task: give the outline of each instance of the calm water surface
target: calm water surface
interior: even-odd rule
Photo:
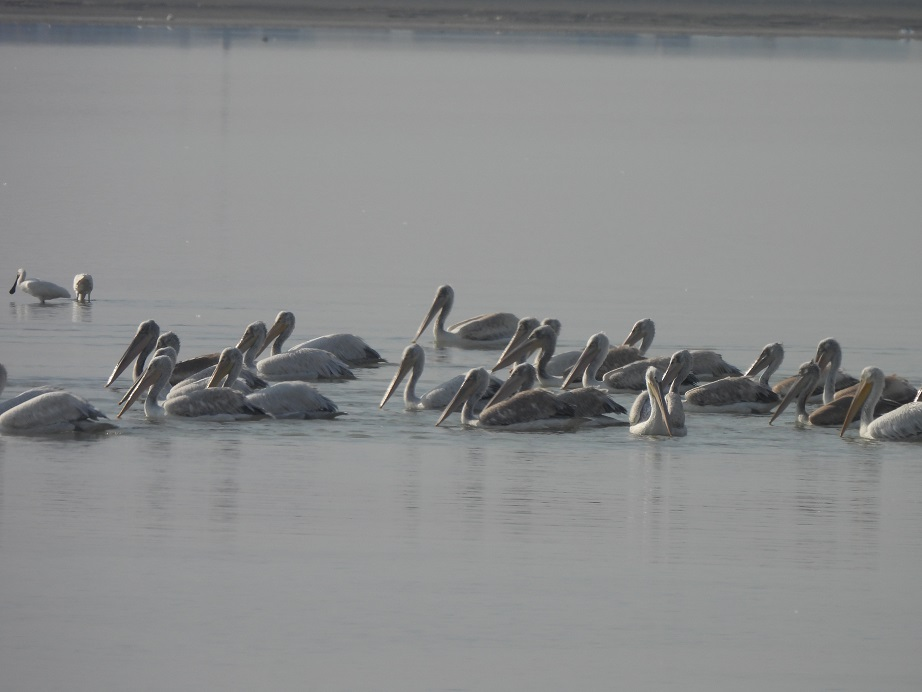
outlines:
[[[639,317],[656,319],[655,353],[711,346],[745,368],[767,341],[784,341],[788,375],[828,336],[840,338],[850,373],[873,364],[922,384],[917,269],[920,254],[922,51],[912,42],[623,37],[601,41],[385,33],[353,34],[71,29],[0,25],[0,197],[4,211],[3,270],[11,283],[17,267],[67,286],[75,272],[91,272],[98,283],[92,304],[40,304],[17,292],[0,312],[0,359],[10,371],[9,395],[36,384],[62,383],[113,415],[127,378],[108,391],[102,385],[140,321],[151,318],[180,334],[186,356],[232,346],[248,322],[291,309],[299,319],[293,342],[340,330],[359,333],[393,362],[414,333],[439,283],[455,285],[457,318],[497,309],[562,319],[561,348],[578,348],[596,330],[620,339]],[[510,434],[433,427],[435,415],[377,407],[394,365],[358,371],[357,381],[319,386],[348,414],[335,422],[148,423],[136,406],[110,435],[76,439],[0,437],[0,670],[9,689],[757,689],[916,690],[921,686],[922,447],[868,442],[753,416],[694,416],[684,440],[634,439],[620,428],[565,434]],[[432,350],[428,334],[425,385],[491,361],[492,353]]]

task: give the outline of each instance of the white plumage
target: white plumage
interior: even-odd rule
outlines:
[[[70,294],[67,289],[51,282],[40,279],[27,279],[26,271],[22,268],[18,269],[16,280],[9,291],[12,296],[18,288],[24,292],[34,297],[39,299],[42,304],[49,300],[60,298],[70,298]]]

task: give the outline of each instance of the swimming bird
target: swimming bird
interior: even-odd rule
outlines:
[[[808,361],[800,366],[794,382],[787,390],[783,398],[778,405],[769,421],[771,426],[793,400],[797,402],[796,416],[795,423],[800,426],[812,425],[806,406],[820,380],[820,366],[814,361]]]
[[[582,375],[583,386],[603,387],[610,391],[621,392],[642,392],[646,390],[646,369],[652,366],[664,372],[669,366],[673,356],[665,357],[645,358],[631,362],[609,371],[604,371],[603,365],[608,347],[608,338],[602,333],[597,333],[590,338],[578,360],[562,382],[562,386],[568,386]],[[678,386],[689,387],[699,383],[693,371],[688,373],[678,382]],[[694,364],[694,352],[689,352],[693,370]],[[593,373],[604,372],[600,379]]]
[[[152,419],[160,419],[167,415],[218,421],[247,420],[267,417],[267,412],[247,401],[246,396],[236,390],[224,387],[208,388],[166,400],[162,405],[159,400],[160,394],[168,384],[174,363],[168,355],[160,355],[152,359],[134,387],[131,394],[117,416],[119,418],[133,405],[144,389],[149,389],[144,404],[145,417]]]
[[[48,300],[59,298],[70,298],[70,293],[64,288],[51,282],[40,279],[27,279],[25,269],[18,269],[16,280],[9,291],[11,295],[15,293],[18,287],[24,292],[38,299],[43,304]]]
[[[89,302],[94,286],[93,277],[89,274],[77,274],[74,279],[73,287],[77,302]]]
[[[321,349],[305,348],[269,356],[256,361],[256,354],[261,352],[266,341],[267,327],[261,320],[248,325],[236,347],[245,353],[245,365],[254,370],[263,378],[270,381],[298,380],[305,381],[328,380],[355,380],[355,376],[346,364],[329,352]]]
[[[405,410],[415,410],[444,409],[457,392],[465,378],[464,374],[458,375],[436,386],[419,397],[416,393],[416,386],[422,374],[425,364],[425,356],[423,348],[415,343],[411,343],[404,350],[396,372],[379,404],[379,409],[383,407],[396,390],[402,380],[410,373],[403,394]],[[475,409],[482,408],[502,385],[502,380],[493,376],[480,402],[475,404]]]
[[[771,376],[780,366],[784,356],[784,350],[781,343],[775,342],[764,347],[755,361],[743,376],[723,378],[709,382],[689,390],[685,394],[684,404],[686,412],[725,413],[768,413],[780,402],[781,397],[771,389],[768,383]],[[761,372],[758,381],[753,377]]]
[[[632,434],[639,435],[664,436],[674,436],[669,424],[668,417],[660,386],[663,373],[655,367],[650,366],[645,373],[645,380],[648,395],[652,403],[650,415],[646,420],[630,425],[629,429]],[[680,434],[686,434],[683,426]]]
[[[146,320],[139,325],[134,336],[113,370],[104,387],[109,387],[124,371],[133,360],[135,364],[133,375],[136,380],[144,371],[147,358],[154,349],[160,333],[160,326],[153,320]]]
[[[493,313],[476,316],[445,328],[445,323],[454,301],[454,292],[451,286],[443,285],[438,288],[435,298],[412,341],[416,342],[433,318],[436,317],[433,332],[436,347],[450,346],[473,349],[502,349],[508,342],[514,333],[519,319],[511,313]]]
[[[87,400],[72,393],[48,385],[27,390],[5,401],[0,404],[0,431],[7,433],[30,434],[45,434],[65,432],[99,432],[115,428],[114,424],[108,421],[106,416]],[[8,375],[5,367],[0,363],[0,394],[5,389]]]
[[[917,400],[903,405],[894,410],[874,419],[874,410],[883,390],[885,375],[878,367],[865,367],[861,374],[857,392],[848,411],[840,432],[841,437],[859,411],[861,412],[859,432],[860,437],[870,439],[916,441],[922,440],[922,402]]]
[[[627,410],[623,406],[612,399],[607,392],[599,388],[589,387],[552,392],[558,399],[572,406],[576,416],[586,418],[591,425],[624,425],[622,421],[610,417],[606,414],[626,414]],[[515,365],[510,372],[508,377],[486,406],[503,401],[515,394],[532,389],[537,382],[537,372],[534,365],[526,362]]]
[[[834,399],[836,391],[858,384],[857,379],[841,370],[842,358],[842,350],[838,341],[833,338],[826,338],[819,342],[813,361],[820,366],[822,382],[821,386],[815,385],[812,393],[808,396],[807,403],[815,403],[820,402],[828,404]],[[801,378],[799,374],[781,380],[772,387],[773,391],[782,396]]]
[[[543,323],[535,317],[525,317],[518,320],[515,331],[500,355],[499,360],[503,360],[509,353],[518,348],[532,332]],[[516,364],[524,361],[525,356],[522,356]]]
[[[683,382],[690,375],[693,361],[691,354],[688,350],[680,350],[672,355],[660,382],[660,390],[663,396],[667,419],[673,436],[681,436],[686,434],[684,407],[680,390]],[[629,414],[629,424],[635,424],[640,423],[649,418],[652,412],[652,404],[647,388],[636,396]]]
[[[301,343],[287,350],[294,351],[305,348],[310,348],[324,350],[329,352],[351,367],[359,367],[370,366],[385,362],[384,358],[374,349],[367,344],[364,339],[353,334],[345,333],[338,333],[318,337]],[[280,311],[267,334],[266,340],[262,350],[271,343],[271,355],[277,355],[282,353],[282,346],[292,333],[295,325],[295,318],[293,313],[289,311]]]
[[[492,368],[493,372],[527,358],[531,353],[538,351],[535,361],[538,380],[543,387],[559,387],[563,381],[563,377],[552,375],[548,372],[548,364],[553,356],[557,340],[557,334],[551,325],[542,325],[535,329],[523,342],[500,358]]]
[[[440,425],[451,413],[460,407],[462,426],[488,429],[521,431],[538,430],[569,430],[577,428],[586,423],[588,419],[577,417],[573,406],[562,401],[546,390],[532,389],[514,394],[509,398],[484,408],[479,416],[474,413],[473,406],[483,395],[490,381],[490,375],[485,368],[475,368],[468,372],[457,394],[446,407],[436,423]]]
[[[300,381],[284,381],[246,394],[247,401],[277,419],[303,419],[307,420],[332,419],[344,414],[334,402],[308,383]],[[236,379],[243,368],[244,360],[242,352],[238,348],[230,347],[223,350],[218,363],[211,378],[207,382],[207,387],[237,387],[242,384]]]

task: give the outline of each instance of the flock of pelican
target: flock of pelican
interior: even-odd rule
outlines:
[[[784,349],[779,342],[765,346],[745,373],[712,351],[680,350],[667,357],[648,356],[656,329],[651,319],[638,320],[622,343],[612,346],[604,333],[592,334],[583,350],[555,353],[561,323],[554,319],[518,318],[509,312],[480,315],[445,327],[455,297],[452,287],[441,285],[412,342],[406,347],[378,407],[383,408],[404,381],[403,400],[405,410],[438,410],[437,426],[459,411],[462,426],[504,430],[572,430],[585,426],[624,425],[632,434],[677,437],[687,434],[686,413],[771,414],[770,425],[795,401],[797,426],[839,426],[841,437],[858,417],[859,436],[872,439],[922,440],[922,393],[897,376],[885,376],[879,368],[866,367],[857,380],[841,372],[842,349],[834,338],[821,340],[813,360],[802,365],[796,375],[771,386],[770,379],[783,363]],[[180,340],[174,332],[162,332],[154,320],[142,321],[104,386],[109,387],[134,363],[133,378],[116,417],[121,418],[143,395],[146,418],[178,417],[225,421],[266,418],[331,419],[343,415],[336,405],[309,382],[355,380],[354,370],[386,362],[379,353],[354,334],[331,334],[282,349],[295,328],[294,314],[283,310],[269,328],[261,320],[248,325],[234,347],[180,361]],[[110,429],[116,425],[85,399],[70,393],[47,387],[29,390],[0,404],[0,432],[92,432]],[[493,366],[473,368],[418,395],[416,388],[423,374],[426,352],[417,342],[432,321],[435,346],[502,351]],[[65,288],[31,278],[20,268],[11,293],[19,288],[42,301],[70,297]],[[93,278],[83,273],[75,278],[76,300],[89,300]],[[631,396],[630,412],[612,396]],[[0,393],[6,385],[6,370],[0,364]]]

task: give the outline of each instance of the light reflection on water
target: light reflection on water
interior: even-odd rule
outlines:
[[[3,26],[0,31],[4,123],[20,136],[0,142],[7,168],[1,187],[9,229],[3,257],[57,283],[88,269],[98,281],[92,304],[38,304],[18,293],[0,313],[0,359],[10,370],[9,394],[39,384],[63,384],[113,414],[128,381],[101,386],[140,321],[151,318],[181,334],[184,356],[235,344],[246,323],[292,308],[299,320],[293,343],[325,332],[356,331],[393,361],[350,382],[318,385],[348,414],[335,421],[226,424],[146,420],[134,408],[111,435],[76,439],[0,437],[0,668],[12,689],[97,689],[172,686],[179,678],[196,687],[366,689],[599,688],[617,679],[633,689],[765,688],[918,689],[922,615],[915,580],[922,566],[919,446],[870,443],[754,417],[696,416],[684,440],[633,439],[621,428],[529,435],[435,427],[433,415],[377,404],[438,283],[455,284],[457,319],[498,308],[562,319],[561,349],[579,348],[594,330],[616,338],[642,316],[657,320],[656,354],[684,346],[719,348],[729,361],[745,367],[767,341],[785,340],[787,375],[828,335],[841,338],[852,373],[871,362],[921,382],[913,265],[919,251],[919,55],[917,42],[617,38],[611,42],[337,34],[181,33]],[[431,349],[422,386],[489,362],[486,353]],[[864,262],[881,281],[827,286],[831,267],[858,278]],[[872,218],[874,237],[898,249],[884,254],[862,234]]]

